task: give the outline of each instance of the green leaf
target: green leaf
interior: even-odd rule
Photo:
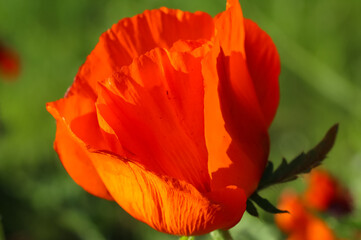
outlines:
[[[275,214],[282,213],[288,213],[288,211],[280,210],[277,208],[266,199],[263,198],[256,193],[255,193],[249,198],[252,200],[260,207],[265,211],[271,213]],[[248,199],[247,201],[249,201]]]
[[[269,160],[265,169],[261,179],[260,182],[268,182],[269,180],[272,176],[274,167],[273,163],[270,161]]]
[[[288,163],[286,159],[283,159],[281,163],[277,169],[273,173],[273,164],[269,163],[266,168],[258,187],[257,191],[263,189],[272,185],[291,181],[296,179],[299,174],[308,173],[314,168],[320,165],[325,158],[328,153],[332,148],[334,144],[337,133],[338,128],[338,124],[333,125],[319,144],[312,149],[306,153],[303,152],[295,158],[295,159]]]
[[[253,202],[248,199],[247,200],[246,205],[247,203],[246,210],[250,215],[255,217],[259,217],[258,211],[257,210],[253,203]]]

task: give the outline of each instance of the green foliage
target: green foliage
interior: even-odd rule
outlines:
[[[258,213],[257,209],[253,203],[250,199],[247,199],[246,206],[246,210],[250,215],[255,217],[259,217],[259,213]]]
[[[297,179],[300,174],[308,173],[314,168],[320,165],[326,157],[327,153],[331,150],[333,146],[335,141],[338,128],[338,124],[331,127],[319,144],[312,149],[306,153],[303,152],[290,162],[288,164],[287,159],[283,158],[281,163],[277,169],[273,171],[273,163],[270,161],[263,175],[258,187],[257,191],[261,190],[275,184],[283,183],[291,181]]]
[[[247,206],[246,211],[251,215],[257,217],[259,216],[257,209],[252,202],[253,201],[255,203],[265,211],[273,214],[284,213],[288,212],[277,208],[271,203],[266,199],[259,196],[258,191],[264,189],[273,185],[288,182],[297,179],[300,174],[308,173],[314,168],[320,165],[326,157],[328,153],[332,148],[334,144],[336,137],[338,128],[338,124],[337,124],[330,128],[324,137],[319,144],[312,149],[306,153],[303,152],[294,159],[288,163],[284,157],[279,167],[274,171],[273,164],[270,160],[265,170],[258,187],[256,191],[250,197],[247,201]]]
[[[249,197],[249,201],[251,200],[253,201],[260,207],[265,211],[273,214],[284,213],[288,213],[288,211],[280,210],[278,209],[273,205],[266,199],[259,196],[257,192],[253,194],[252,194],[250,198]],[[259,213],[255,214],[258,215],[258,214]],[[255,210],[257,211],[256,208]]]

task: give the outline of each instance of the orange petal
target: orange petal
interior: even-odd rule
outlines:
[[[209,158],[208,163],[208,170],[211,175],[212,189],[217,188],[221,188],[233,184],[245,190],[248,197],[256,188],[266,164],[269,150],[269,142],[267,130],[260,110],[252,81],[249,76],[246,65],[243,58],[240,53],[232,52],[230,57],[224,56],[223,52],[217,51],[215,47],[212,53],[203,62],[203,72],[205,84],[205,94],[204,98],[205,114],[205,135]]]
[[[327,172],[319,170],[313,170],[310,175],[309,184],[307,189],[305,193],[305,200],[309,206],[316,209],[320,211],[326,211],[330,204],[332,200],[336,195],[336,187],[337,189],[336,183]]]
[[[267,125],[268,127],[270,125],[275,115],[279,101],[279,93],[278,78],[280,71],[280,65],[278,53],[271,38],[253,22],[243,18],[242,12],[238,0],[227,0],[227,10],[216,16],[215,21],[217,32],[217,37],[219,40],[225,56],[230,56],[234,52],[240,53],[247,63],[249,73],[255,87],[256,94]]]
[[[58,101],[47,104],[47,109],[57,121],[56,139],[54,143],[54,147],[65,168],[74,181],[91,194],[107,199],[112,199],[89,158],[88,154],[89,154],[85,144],[81,143],[70,129],[69,125],[65,120],[65,116],[71,119],[74,113],[69,106],[74,106],[70,100],[74,100],[75,96],[68,99],[62,99]],[[94,128],[92,132],[94,141],[100,133]],[[83,109],[85,111],[88,103],[84,101]]]
[[[213,24],[213,19],[206,13],[200,12],[192,13],[164,8],[157,10],[147,10],[142,14],[137,15],[131,18],[126,18],[121,20],[106,32],[102,34],[96,47],[88,57],[84,65],[80,68],[77,76],[75,82],[78,82],[70,90],[69,94],[78,89],[91,88],[95,93],[98,82],[103,80],[113,72],[120,69],[123,65],[129,65],[133,59],[154,48],[159,47],[169,49],[177,40],[188,40],[209,39],[212,37],[214,29]]]
[[[99,96],[97,104],[98,113],[107,123],[107,127],[112,126],[120,141],[124,150],[122,158],[102,153],[103,158],[94,156],[93,161],[107,187],[120,206],[136,218],[163,232],[185,235],[203,234],[218,228],[229,228],[239,221],[245,209],[245,194],[239,188],[229,186],[209,192],[209,177],[207,173],[207,153],[205,148],[203,126],[203,82],[201,72],[201,59],[196,58],[206,52],[205,50],[198,51],[198,44],[181,43],[174,48],[178,50],[190,47],[191,53],[169,52],[163,49],[156,49],[135,60],[129,67],[125,67],[106,81],[104,86],[100,86]]]
[[[277,208],[289,211],[289,213],[283,214],[279,214],[275,215],[275,219],[276,223],[280,229],[284,232],[290,236],[286,239],[293,240],[316,240],[320,239],[331,240],[336,239],[332,230],[328,227],[326,223],[312,214],[306,207],[301,198],[294,193],[286,192],[281,197]]]
[[[215,52],[211,58],[204,61],[205,90],[205,121],[207,149],[209,150],[209,161],[208,165],[212,180],[211,183],[214,188],[227,186],[232,182],[245,190],[247,195],[251,194],[256,188],[267,162],[269,147],[269,142],[266,123],[262,111],[252,77],[249,72],[246,58],[244,21],[240,5],[238,0],[228,0],[226,10],[215,17],[216,37],[221,49],[220,54]]]
[[[174,53],[161,49],[156,49],[135,60],[129,67],[125,67],[106,82],[106,86],[100,91],[97,106],[99,115],[113,128],[122,146],[127,151],[123,154],[128,158],[134,159],[150,170],[182,180],[192,184],[201,191],[209,191],[209,176],[207,170],[207,152],[204,139],[203,110],[203,82],[201,72],[201,60],[194,57],[189,53]]]
[[[278,204],[278,209],[286,210],[290,213],[280,214],[276,214],[275,219],[276,223],[281,230],[286,233],[290,234],[294,232],[305,233],[309,219],[311,218],[310,214],[307,211],[303,203],[302,202],[301,198],[294,193],[290,192],[286,192],[282,194],[282,195]]]
[[[249,72],[254,84],[257,95],[267,126],[270,125],[275,115],[279,101],[279,86],[278,79],[280,72],[280,62],[277,50],[272,40],[268,34],[258,27],[258,25],[250,20],[244,18],[245,34],[245,45],[246,59]]]
[[[335,240],[337,239],[334,234],[332,230],[328,227],[326,223],[320,219],[319,219],[315,217],[314,218],[310,218],[307,223],[306,228],[303,230],[300,229],[295,231],[296,232],[291,232],[287,239],[288,240],[321,240],[319,239],[326,240]]]
[[[159,231],[177,235],[195,235],[204,234],[216,229],[226,229],[231,227],[237,223],[241,218],[245,210],[246,202],[246,197],[242,190],[235,188],[226,188],[218,191],[205,194],[201,194],[194,186],[178,179],[158,174],[148,171],[142,166],[127,160],[117,158],[116,156],[103,153],[94,153],[92,158],[95,166],[107,187],[114,198],[121,207],[137,219],[146,223]]]
[[[127,18],[122,20],[101,36],[99,42],[93,51],[88,57],[84,65],[80,68],[78,73],[72,86],[67,93],[65,98],[57,102],[56,106],[57,110],[48,110],[51,111],[61,111],[57,119],[63,119],[66,125],[71,126],[71,131],[86,144],[94,148],[105,150],[110,150],[118,154],[123,151],[110,127],[106,127],[106,124],[100,115],[98,119],[95,113],[95,103],[97,96],[96,85],[101,81],[112,74],[115,70],[119,69],[124,65],[128,65],[136,57],[155,47],[160,46],[170,48],[174,42],[180,39],[192,40],[195,39],[206,39],[211,37],[213,33],[213,20],[208,14],[199,12],[195,13],[183,12],[179,10],[172,10],[164,8],[158,10],[147,11],[132,18]],[[87,131],[86,127],[90,123],[93,128],[92,131]],[[102,128],[98,129],[97,121],[102,123]],[[71,155],[60,154],[65,157],[70,157]],[[61,136],[56,142],[62,142]],[[62,159],[63,162],[69,162],[65,159]],[[71,167],[66,167],[70,172]],[[63,132],[59,128],[58,132]],[[60,123],[58,127],[61,128]]]
[[[336,238],[333,232],[324,221],[315,217],[316,218],[312,218],[308,223],[307,230],[307,238],[306,236],[305,240],[320,240],[318,239],[327,240],[335,240]]]
[[[215,21],[216,35],[220,42],[221,47],[223,50],[225,55],[228,56],[230,55],[232,51],[242,53],[243,57],[245,52],[244,47],[245,34],[243,14],[238,0],[227,0],[226,11],[220,13],[215,17]]]

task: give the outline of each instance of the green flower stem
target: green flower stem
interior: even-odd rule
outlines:
[[[190,237],[186,236],[183,236],[178,239],[180,240],[195,240],[195,237],[193,236],[188,236]]]
[[[210,234],[213,240],[233,240],[233,239],[228,230],[216,230],[210,233]]]

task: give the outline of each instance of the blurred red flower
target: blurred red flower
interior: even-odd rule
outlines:
[[[279,214],[275,215],[275,219],[276,223],[281,230],[288,235],[288,240],[331,240],[336,239],[333,232],[327,225],[327,224],[317,217],[312,214],[306,207],[304,203],[301,198],[294,193],[289,192],[285,192],[281,197],[277,208],[289,211],[289,213],[283,214]]]
[[[305,201],[308,206],[319,211],[326,211],[334,215],[338,216],[347,214],[352,212],[353,208],[353,204],[351,195],[347,188],[341,185],[338,180],[326,171],[318,169],[312,171],[309,177],[309,181],[308,186],[304,194]]]
[[[47,108],[57,121],[55,148],[65,168],[73,179],[87,191],[97,196],[114,200],[132,216],[163,232],[180,235],[190,235],[203,234],[216,229],[226,229],[234,226],[241,218],[246,208],[246,199],[256,188],[267,162],[269,150],[268,128],[274,118],[279,100],[278,76],[280,69],[278,53],[270,37],[253,22],[243,18],[238,0],[227,0],[227,10],[213,18],[204,12],[191,13],[164,8],[148,11],[134,17],[121,20],[101,36],[99,42],[79,71],[73,84],[63,99],[47,104]]]
[[[15,51],[7,47],[3,44],[0,41],[0,76],[5,79],[8,80],[12,80],[16,78],[18,76],[20,68],[20,62],[19,57]]]

